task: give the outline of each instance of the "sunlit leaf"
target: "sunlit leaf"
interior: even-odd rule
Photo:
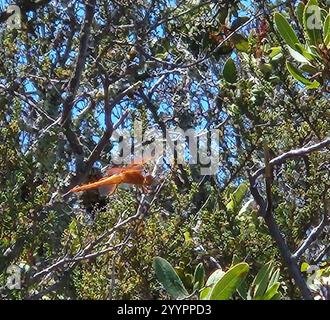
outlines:
[[[200,299],[204,300],[208,300],[210,296],[213,285],[226,273],[220,269],[217,269],[210,275],[205,285],[205,288],[201,291],[200,295]]]
[[[313,53],[310,48],[306,49],[302,44],[297,43],[295,46],[295,50],[297,51],[305,57],[306,59],[310,60],[314,60],[319,56]]]
[[[268,285],[268,289],[267,290],[274,284],[277,282],[278,282],[280,274],[280,269],[278,269],[274,271],[272,275]]]
[[[245,278],[248,272],[249,268],[247,263],[241,263],[234,266],[227,271],[215,284],[212,289],[210,296],[210,300],[227,300],[231,298],[233,294],[241,283]]]
[[[310,266],[308,263],[304,262],[301,264],[301,269],[300,267],[301,272],[306,272]]]
[[[297,62],[304,63],[309,63],[309,61],[305,56],[301,54],[297,51],[296,51],[289,46],[288,45],[288,50],[290,54]]]
[[[241,204],[249,188],[247,184],[243,183],[235,190],[233,194],[230,195],[231,200],[230,201],[226,206],[227,210],[231,211],[235,211]]]
[[[282,48],[280,47],[273,47],[272,49],[271,47],[271,53],[270,51],[269,56],[272,60],[273,59],[281,54],[282,50]]]
[[[262,297],[262,300],[271,300],[278,292],[279,286],[280,288],[280,284],[281,283],[277,282],[273,284],[266,292]]]

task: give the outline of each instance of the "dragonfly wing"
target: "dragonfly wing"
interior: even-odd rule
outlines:
[[[118,188],[125,190],[131,190],[132,189],[132,185],[127,183],[123,183],[119,185],[118,184]]]
[[[99,188],[99,193],[100,191],[101,196],[112,195],[116,190],[118,185],[114,184],[112,185],[104,186]]]
[[[122,173],[133,172],[141,174],[144,170],[144,167],[139,165],[133,165],[126,167],[122,172]]]
[[[145,164],[153,159],[153,157],[148,157],[150,158],[145,159],[142,161],[136,161],[126,166],[120,167],[112,167],[106,170],[105,175],[106,177],[110,177],[114,175],[133,170],[142,172],[144,170],[144,166]]]
[[[138,165],[143,166],[149,162],[153,161],[155,157],[156,156],[153,156],[149,155],[151,156],[146,156],[142,157],[142,159],[140,158],[135,160],[133,164],[134,165]]]
[[[125,171],[125,167],[114,167],[107,169],[105,175],[107,176],[105,177],[110,177],[116,174],[119,174],[123,172],[124,169]]]

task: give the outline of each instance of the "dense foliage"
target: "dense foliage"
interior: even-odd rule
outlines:
[[[238,281],[227,296],[220,296],[215,292],[213,298],[251,299],[260,297],[278,299],[330,299],[329,242],[329,216],[330,130],[330,19],[328,3],[324,0],[297,1],[129,0],[62,0],[18,1],[20,27],[9,27],[10,14],[6,13],[7,1],[1,1],[0,28],[0,297],[8,299],[166,299],[173,296],[166,286],[166,274],[158,281],[155,270],[160,261],[178,276],[184,291],[193,299],[200,297],[207,279],[213,274],[212,284],[220,283],[222,275],[236,267],[242,269],[244,282]],[[96,190],[76,194],[66,193],[76,185],[101,178],[103,168],[112,164],[116,145],[111,139],[120,128],[134,133],[134,120],[142,121],[143,128],[158,128],[163,134],[170,128],[220,129],[219,158],[216,175],[201,176],[200,165],[174,164],[166,160],[154,169],[155,181],[150,192],[144,195],[140,189],[120,189],[109,197]],[[21,288],[10,288],[7,282],[11,266],[18,266]],[[257,274],[268,269],[270,275],[260,295],[256,294],[260,284]],[[321,24],[319,29],[309,25],[310,21]]]

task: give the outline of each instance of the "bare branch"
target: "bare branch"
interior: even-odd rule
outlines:
[[[293,255],[292,257],[297,261],[299,260],[299,259],[302,255],[309,247],[319,236],[322,232],[327,223],[327,221],[323,215],[323,217],[321,223],[316,227],[314,228],[306,239],[303,243]]]
[[[319,225],[313,229],[309,235],[303,243],[298,249],[293,256],[293,257],[297,262],[302,255],[309,247],[320,235],[322,232],[324,228],[328,223],[328,214],[329,216],[328,207],[328,200],[326,197],[327,192],[327,188],[326,188],[323,194],[324,211],[322,219]]]
[[[275,158],[270,161],[270,165],[273,167],[274,166],[283,164],[286,160],[290,159],[299,158],[316,151],[318,151],[329,146],[330,146],[330,138],[328,138],[323,141],[308,147],[305,147],[287,152]],[[258,169],[251,177],[252,181],[253,182],[257,181],[256,180],[260,175],[265,173],[265,167]]]
[[[22,94],[18,92],[14,91],[13,90],[14,95],[21,99],[25,102],[31,107],[35,109],[38,113],[44,115],[49,121],[53,122],[56,120],[52,118],[52,117],[48,115],[46,111],[39,107],[35,101],[33,101],[33,99]]]
[[[329,253],[330,251],[330,245],[326,246],[322,252],[318,255],[316,259],[313,260],[314,265],[315,264],[319,264],[322,261],[323,257]]]
[[[69,82],[67,96],[63,104],[63,111],[61,119],[61,124],[64,125],[71,117],[71,113],[73,105],[74,98],[78,89],[83,71],[86,63],[88,47],[91,30],[95,8],[96,0],[89,0],[86,4],[85,14],[85,18],[81,33],[78,57],[76,63],[75,69],[72,77]]]

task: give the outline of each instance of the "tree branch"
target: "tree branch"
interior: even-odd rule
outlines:
[[[264,219],[267,226],[270,234],[276,243],[279,250],[282,256],[286,266],[287,266],[290,274],[298,288],[300,289],[303,299],[308,300],[313,300],[311,293],[305,281],[295,260],[292,256],[289,248],[284,238],[281,233],[275,220],[272,214],[266,214]]]
[[[308,248],[319,236],[322,232],[327,223],[327,221],[323,215],[323,217],[321,223],[316,227],[314,228],[306,239],[303,243],[297,250],[293,255],[292,258],[298,261],[302,255]]]
[[[76,63],[75,69],[72,77],[69,82],[67,96],[63,104],[63,111],[61,119],[61,124],[63,125],[71,118],[71,114],[73,106],[74,98],[79,87],[80,82],[83,70],[85,66],[87,55],[89,40],[94,14],[96,4],[96,0],[88,0],[85,6],[85,18],[81,33],[78,57]]]
[[[282,163],[287,159],[294,157],[299,157],[316,150],[318,150],[326,145],[323,141],[323,143],[312,146],[308,148],[304,148],[287,152],[281,156],[269,161],[269,157],[266,153],[265,158],[265,166],[254,173],[250,178],[250,190],[253,197],[259,207],[259,214],[263,217],[271,236],[275,242],[288,269],[291,276],[294,280],[302,295],[305,300],[313,300],[311,293],[302,275],[295,259],[292,255],[286,242],[280,231],[276,221],[273,215],[273,210],[271,206],[272,205],[267,203],[272,196],[269,184],[266,191],[267,193],[267,200],[266,202],[260,193],[256,184],[256,180],[259,175],[265,172],[267,173],[266,182],[273,173],[273,165]]]
[[[313,260],[314,265],[315,264],[319,264],[322,261],[323,257],[329,253],[330,251],[330,245],[326,246],[324,250],[318,255],[316,259]]]
[[[272,167],[283,164],[286,160],[290,159],[303,157],[303,156],[322,149],[326,147],[330,146],[330,138],[328,138],[323,141],[311,146],[289,151],[271,160],[269,163]],[[265,167],[258,169],[253,175],[252,174],[251,180],[253,184],[260,175],[265,173]]]
[[[323,195],[324,211],[322,219],[319,225],[313,229],[309,235],[303,243],[298,249],[293,256],[293,257],[297,262],[301,256],[315,240],[319,237],[322,232],[324,228],[328,223],[328,200],[326,197],[327,192],[327,188],[326,188]]]
[[[99,142],[94,149],[89,157],[86,162],[86,166],[85,170],[87,170],[91,168],[94,163],[98,158],[100,154],[108,142],[114,130],[116,130],[124,121],[127,117],[129,113],[129,110],[126,110],[116,124],[105,131],[102,137]]]

